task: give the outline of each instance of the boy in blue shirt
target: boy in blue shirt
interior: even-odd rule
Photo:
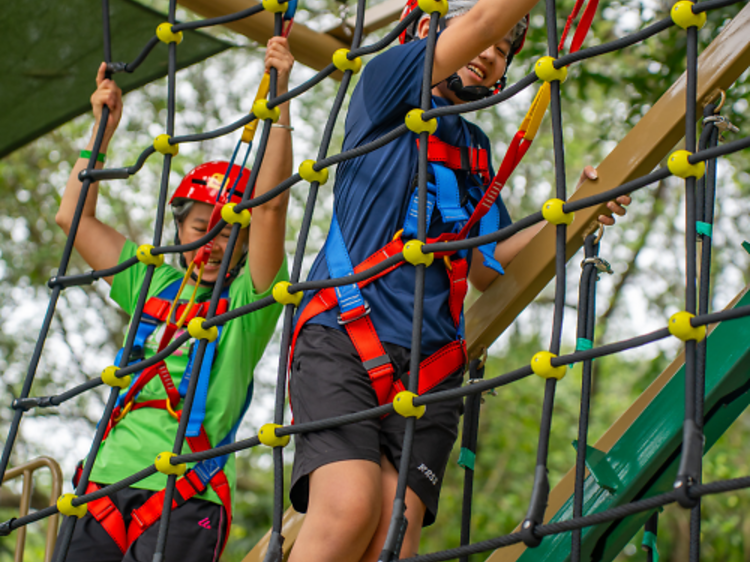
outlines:
[[[399,387],[408,377],[416,269],[407,265],[395,268],[365,286],[353,286],[306,296],[300,308],[291,365],[290,398],[297,424],[373,408],[392,399],[391,387]],[[295,436],[296,449],[290,496],[296,510],[308,513],[290,557],[290,562],[377,560],[388,530],[406,420],[394,415],[320,432]],[[414,185],[418,159],[417,136],[411,132],[368,154],[339,164],[336,177],[334,217],[326,244],[313,265],[309,279],[318,280],[343,276],[363,261],[376,259],[383,249],[416,237]],[[433,106],[445,106],[492,93],[499,87],[513,54],[520,49],[528,22],[526,15],[536,0],[450,0],[446,23],[437,41],[433,66]],[[461,386],[464,362],[462,304],[467,274],[476,288],[485,290],[502,269],[539,230],[533,227],[497,245],[488,245],[426,268],[421,350],[438,364],[455,363],[455,368],[424,384],[436,392]],[[403,123],[408,110],[419,108],[429,20],[425,15],[410,32],[415,38],[370,60],[353,94],[347,118],[343,152],[376,140]],[[460,230],[479,201],[493,173],[489,162],[490,142],[480,128],[455,115],[441,117],[430,144],[456,167],[431,158],[427,240]],[[402,558],[416,553],[422,526],[434,522],[443,475],[457,432],[462,400],[458,398],[430,405],[416,426],[406,497],[408,525],[401,553]],[[471,235],[508,226],[512,221],[499,197],[485,219],[469,231]],[[377,332],[374,353],[371,338],[360,339],[361,331]],[[615,203],[609,208],[618,215],[625,211]],[[426,370],[420,367],[420,394]]]

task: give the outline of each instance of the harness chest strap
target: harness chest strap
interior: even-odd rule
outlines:
[[[134,411],[144,406],[133,403],[140,392],[157,374],[164,387],[172,409],[174,412],[181,399],[180,393],[174,385],[171,375],[164,361],[160,361],[144,370],[131,385],[122,401],[123,406],[118,406],[114,411],[107,430],[108,433],[121,419],[120,415],[130,403],[129,411]],[[143,312],[156,323],[167,322],[166,326],[156,353],[161,352],[168,345],[177,329],[176,325],[173,320],[181,317],[188,305],[184,304],[175,307],[173,318],[168,318],[171,302],[167,299],[153,297],[146,302]],[[206,302],[195,306],[190,310],[186,318],[186,322],[191,320],[197,316],[206,316],[210,304]],[[228,308],[228,301],[220,298],[216,314],[223,314]]]
[[[461,170],[473,175],[480,175],[484,184],[488,184],[490,180],[489,169],[489,160],[487,150],[482,148],[476,148],[469,146],[463,146],[457,147],[449,144],[441,140],[435,135],[428,136],[428,161],[440,163],[448,168],[452,170]],[[419,139],[416,139],[417,147],[419,147]]]

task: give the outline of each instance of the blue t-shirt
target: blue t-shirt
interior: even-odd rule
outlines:
[[[410,132],[376,150],[338,165],[334,190],[334,208],[351,262],[355,266],[391,241],[395,233],[402,228],[413,193],[412,182],[417,172],[418,158],[417,135]],[[426,40],[419,40],[395,47],[378,56],[368,63],[352,96],[346,122],[343,152],[367,144],[381,137],[403,123],[406,112],[420,106],[421,84],[424,66]],[[371,318],[381,340],[410,348],[414,300],[415,268],[405,264],[362,289],[362,295],[371,308]],[[456,338],[457,330],[449,311],[449,281],[443,264],[437,261],[426,269],[422,352],[429,355]],[[453,146],[473,145],[490,151],[490,141],[479,128],[458,116],[452,115],[439,118],[437,137]],[[318,255],[309,274],[308,280],[330,279],[324,248]],[[431,238],[452,230],[453,224],[443,223],[439,211],[434,209],[427,234]],[[317,316],[309,322],[344,330],[337,322],[338,306]],[[467,184],[472,181],[465,172],[456,172],[461,198],[476,203],[476,197],[469,197]],[[499,197],[500,228],[512,223]],[[433,96],[433,103],[438,106],[449,105],[449,100]],[[313,294],[306,294],[300,310],[309,302]],[[463,335],[463,325],[458,332]]]

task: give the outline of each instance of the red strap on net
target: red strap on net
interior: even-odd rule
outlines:
[[[125,524],[122,514],[108,496],[87,503],[90,514],[99,522],[121,551],[124,554],[132,543],[136,541],[148,528],[161,518],[165,489],[151,496],[140,508],[131,512],[131,522],[126,531]],[[205,487],[196,473],[190,470],[176,482],[176,497],[179,501],[173,499],[171,509],[175,509],[196,495],[204,491]],[[222,549],[227,544],[232,519],[231,502],[231,489],[225,474],[221,469],[209,483],[221,501],[228,517]],[[202,452],[211,448],[209,439],[202,428],[200,436],[186,439],[193,452]],[[101,490],[101,485],[90,482],[86,490],[86,494]]]
[[[532,143],[542,117],[549,102],[548,85],[543,85],[539,91],[521,126],[511,142],[495,177],[466,224],[456,238],[461,239],[465,238],[471,229],[488,211],[497,199],[502,189],[512,173],[524,157]],[[571,45],[570,52],[575,52],[580,48],[590,28],[600,0],[589,0],[582,17],[578,25]],[[566,23],[560,42],[559,50],[562,50],[568,32],[572,22],[581,10],[584,0],[577,0],[576,4]]]
[[[456,372],[465,366],[467,358],[465,340],[456,340],[441,348],[420,363],[419,372],[418,394],[421,395],[427,392],[442,382],[449,375]],[[386,402],[392,402],[397,393],[407,389],[400,379],[393,383]]]
[[[587,5],[575,31],[569,52],[572,53],[580,49],[591,27],[598,5],[599,0],[589,0]],[[558,51],[563,51],[566,38],[573,21],[578,16],[585,0],[577,0],[573,10],[569,16],[561,36]]]

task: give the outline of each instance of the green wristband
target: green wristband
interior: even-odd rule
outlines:
[[[80,153],[80,157],[86,159],[90,159],[92,154],[93,153],[89,150],[82,150]],[[104,153],[98,153],[97,157],[97,161],[103,163],[105,162],[106,158],[106,154]]]

